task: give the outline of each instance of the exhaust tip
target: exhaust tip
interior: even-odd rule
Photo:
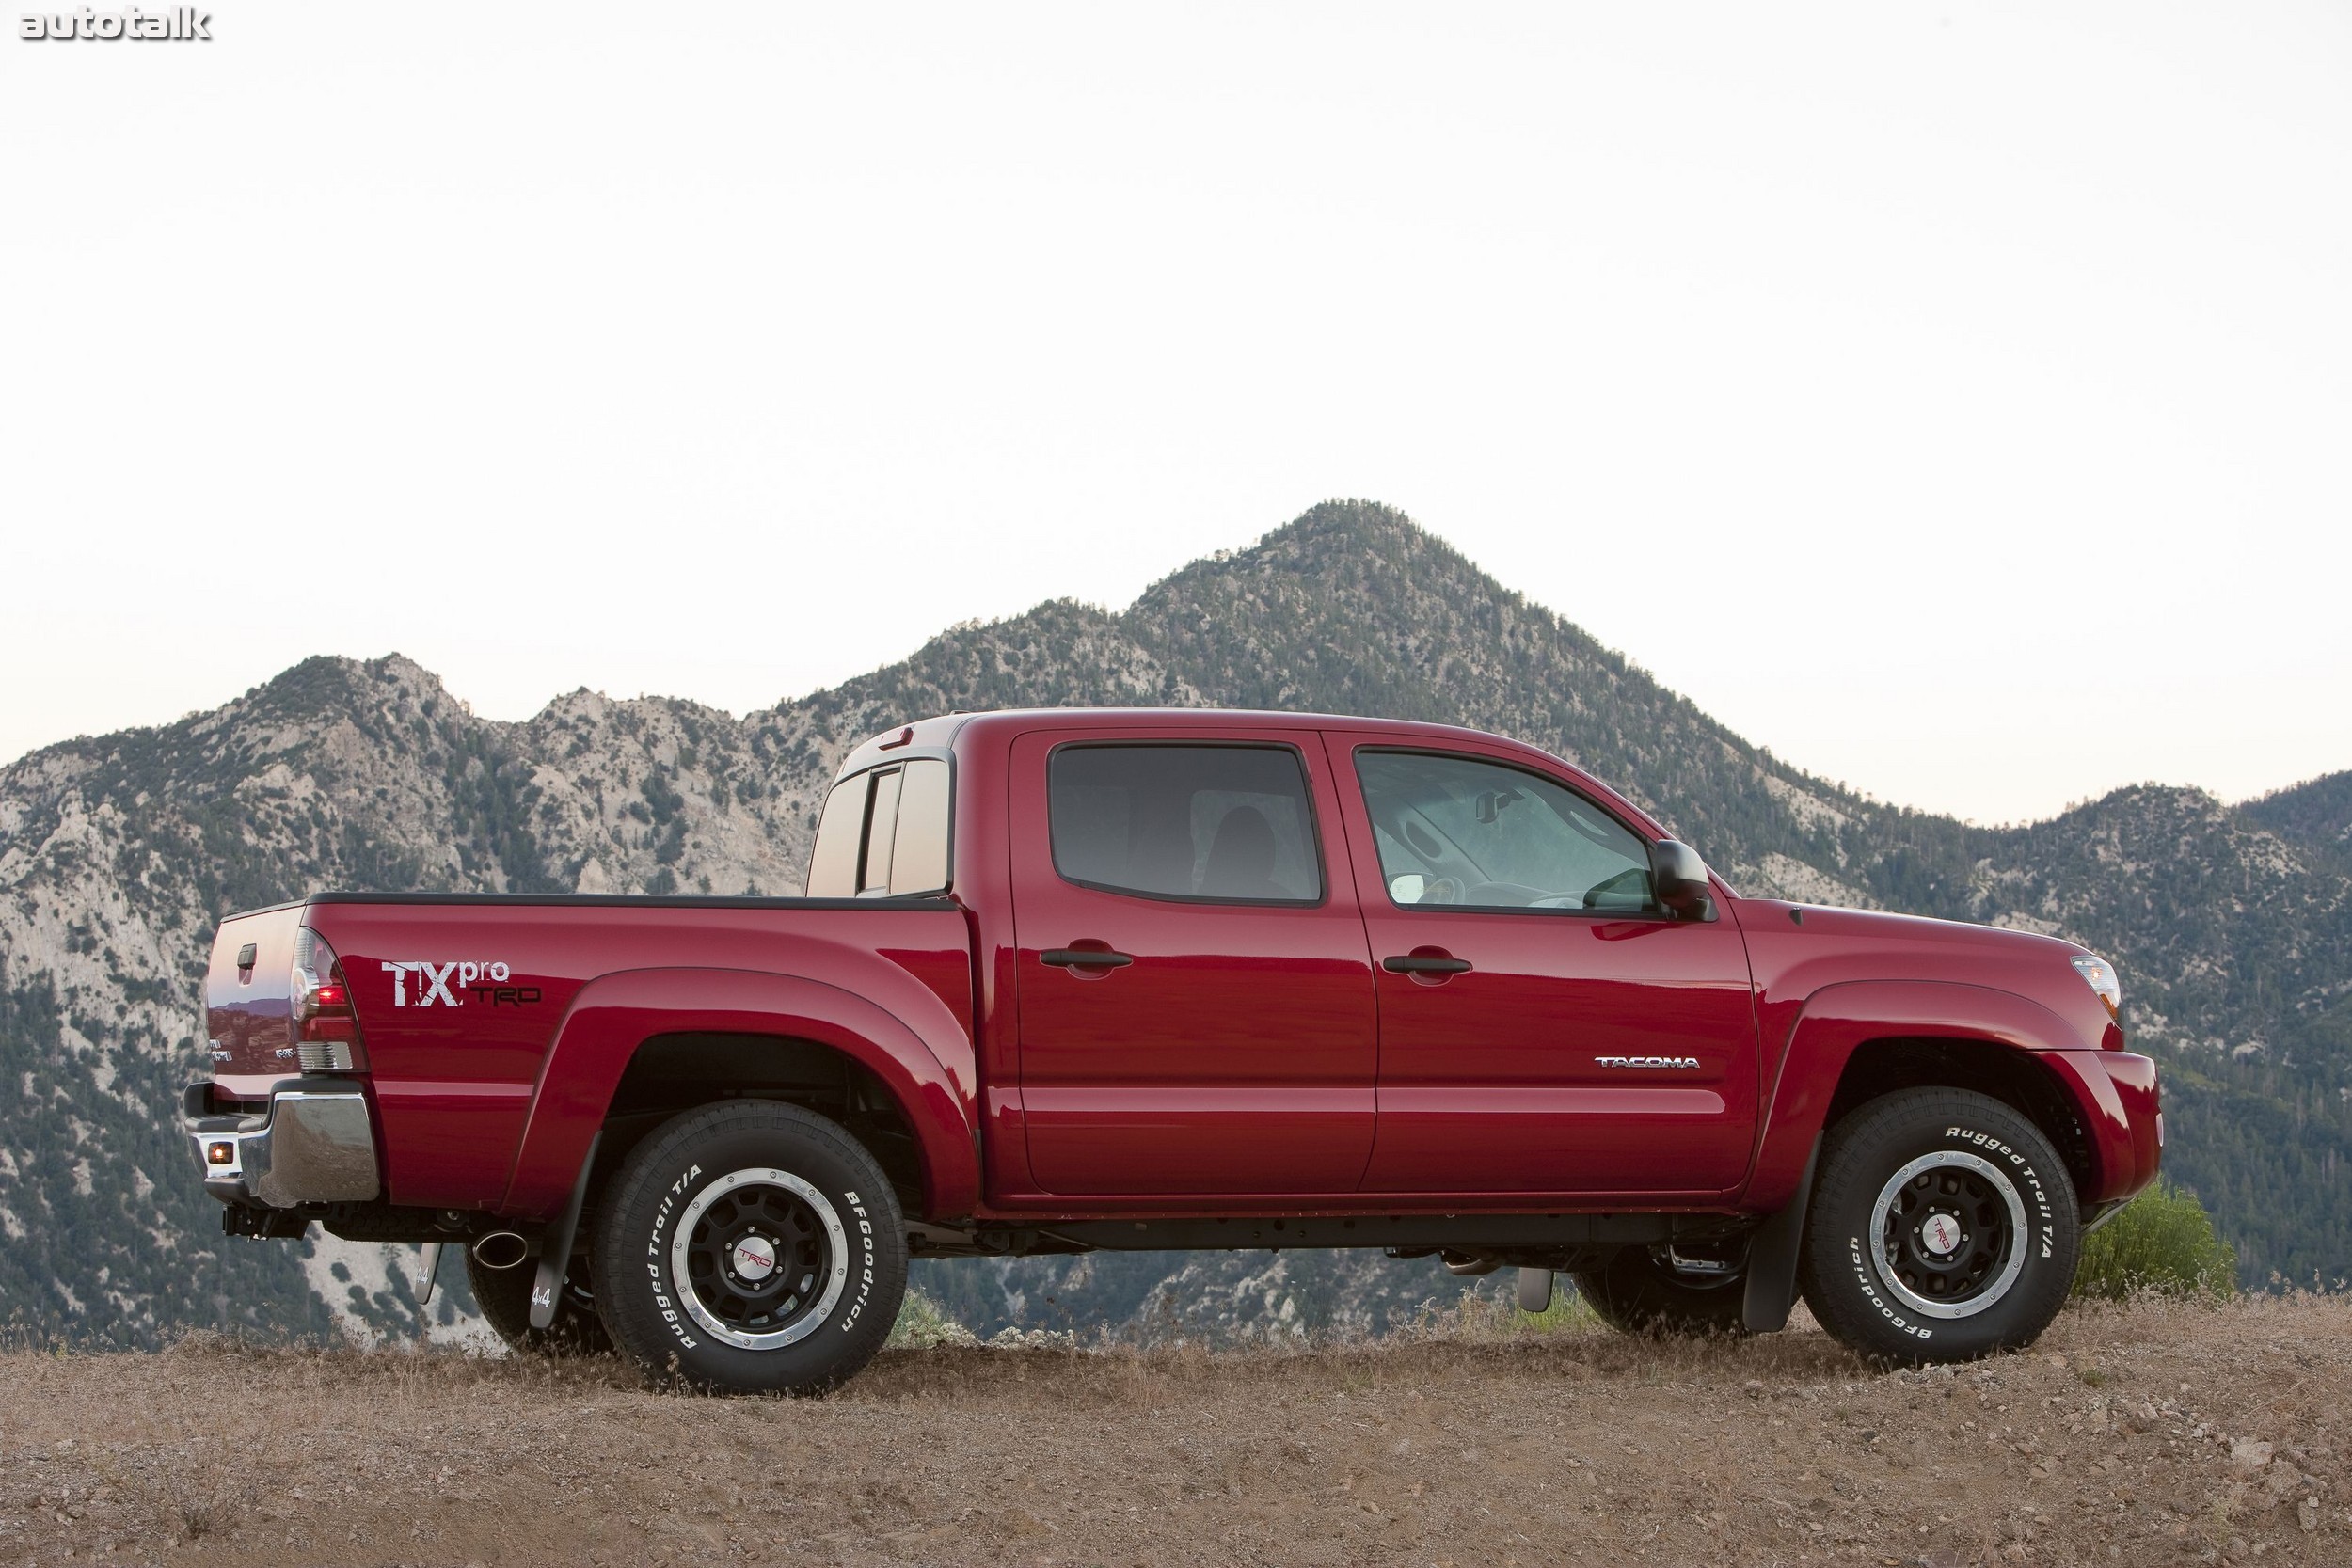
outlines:
[[[501,1230],[486,1234],[476,1241],[470,1250],[475,1260],[486,1268],[501,1271],[516,1267],[526,1260],[529,1253],[528,1243],[524,1236],[510,1230]]]

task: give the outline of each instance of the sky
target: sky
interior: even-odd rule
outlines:
[[[756,709],[903,657],[946,626],[1068,595],[1117,608],[1188,560],[1255,539],[1330,496],[1385,500],[1786,759],[1885,800],[1993,822],[2034,818],[2142,780],[2201,786],[2232,800],[2352,766],[2352,11],[2339,5],[1380,6],[321,6],[223,0],[207,43],[0,42],[0,755],[214,706],[310,654],[408,654],[485,716],[519,719],[577,686]]]

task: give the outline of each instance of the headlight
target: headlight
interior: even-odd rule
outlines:
[[[2071,959],[2074,969],[2098,995],[2112,1017],[2120,1017],[2120,982],[2113,967],[2102,958],[2090,954],[2076,954]]]

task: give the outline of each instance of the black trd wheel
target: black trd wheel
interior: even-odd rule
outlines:
[[[551,1356],[608,1354],[614,1347],[596,1309],[591,1287],[589,1259],[576,1256],[572,1261],[554,1320],[547,1329],[534,1329],[530,1325],[531,1293],[537,1275],[537,1260],[529,1259],[508,1269],[488,1269],[468,1250],[466,1257],[467,1278],[485,1319],[509,1348],[517,1353]]]
[[[1683,1336],[1743,1334],[1744,1271],[1737,1267],[1726,1269],[1709,1247],[1704,1256],[1682,1256],[1666,1247],[1628,1246],[1619,1250],[1602,1267],[1571,1273],[1579,1291],[1601,1320],[1627,1333]]]
[[[1929,1087],[1883,1097],[1848,1115],[1824,1140],[1799,1274],[1804,1297],[1822,1326],[1846,1345],[1875,1358],[1910,1364],[1965,1360],[2031,1343],[2061,1309],[2072,1281],[2079,1241],[2078,1210],[2070,1174],[2041,1130],[2008,1105],[1971,1091]]]
[[[771,1102],[734,1102],[684,1113],[650,1135],[630,1153],[610,1187],[597,1225],[598,1307],[616,1344],[652,1376],[703,1391],[810,1394],[832,1388],[865,1366],[893,1327],[904,1294],[908,1256],[901,1211],[885,1176],[871,1155],[840,1126],[805,1109]]]

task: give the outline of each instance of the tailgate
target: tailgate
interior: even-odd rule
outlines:
[[[204,983],[204,1021],[214,1077],[222,1094],[240,1099],[264,1099],[270,1084],[299,1071],[290,1027],[295,940],[303,923],[304,905],[291,904],[230,917],[216,933]]]

